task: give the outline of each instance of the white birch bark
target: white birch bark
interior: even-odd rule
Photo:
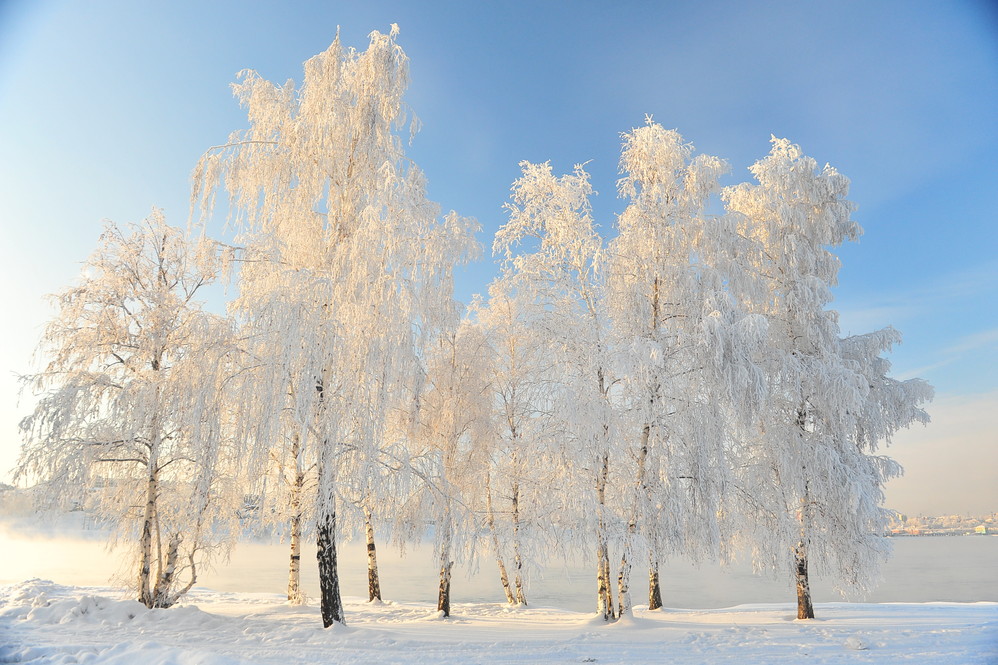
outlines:
[[[377,556],[371,512],[366,506],[364,509],[364,520],[367,560],[369,602],[382,601],[379,572],[378,571]]]
[[[486,506],[486,525],[490,534],[492,546],[500,576],[500,581],[508,604],[512,605],[516,604],[517,600],[511,588],[508,575],[502,553],[502,549],[498,533],[496,527],[490,478],[490,474],[486,473],[485,482]]]

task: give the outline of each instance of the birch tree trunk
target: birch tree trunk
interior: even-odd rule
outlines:
[[[519,483],[514,483],[512,487],[512,508],[513,530],[514,568],[514,579],[516,595],[515,598],[517,604],[526,606],[527,602],[525,596],[522,569],[523,565],[522,562],[520,537],[519,532],[520,521],[519,506]]]
[[[152,546],[158,489],[158,471],[156,467],[157,461],[151,459],[146,490],[146,500],[143,515],[143,521],[139,546],[138,600],[148,608],[153,608],[153,596],[151,580],[152,560]]]
[[[374,532],[372,522],[371,511],[366,507],[364,508],[365,520],[365,528],[367,552],[368,564],[368,580],[369,602],[382,601],[378,570],[376,548],[374,537]]]
[[[451,575],[453,562],[450,557],[451,553],[451,542],[452,538],[450,520],[448,514],[444,527],[444,533],[441,541],[440,552],[440,575],[438,599],[438,611],[442,612],[443,617],[450,617],[450,597]]]
[[[609,467],[609,453],[604,453],[602,457],[602,466],[598,475],[596,484],[598,504],[597,537],[597,584],[598,588],[597,611],[605,621],[611,621],[615,618],[613,596],[610,579],[610,568],[605,516],[605,492],[608,479]]]
[[[157,386],[154,399],[153,414],[150,430],[148,460],[147,464],[148,474],[146,489],[146,500],[143,512],[143,521],[139,546],[139,569],[138,582],[139,600],[148,608],[152,608],[154,599],[151,584],[152,562],[152,543],[154,535],[159,541],[158,511],[157,506],[159,490],[159,460],[161,438],[158,409],[160,400],[160,387]],[[158,373],[160,369],[158,353],[151,361],[151,368]],[[156,557],[159,561],[159,552]]]
[[[491,535],[493,547],[500,575],[500,580],[508,603],[512,605],[516,603],[516,599],[511,588],[506,568],[501,552],[501,547],[497,531],[495,525],[495,520],[490,481],[490,474],[486,474],[486,521]]]
[[[659,561],[655,552],[651,551],[649,554],[649,610],[655,610],[659,609],[663,606],[660,583],[659,572]],[[655,547],[650,544],[650,548]]]
[[[648,604],[649,610],[656,610],[662,607],[662,600],[659,571],[659,539],[653,530],[648,539],[649,561],[649,599]],[[653,284],[651,331],[652,338],[657,335],[660,315],[660,288],[659,277],[655,276]],[[643,454],[641,472],[643,478],[645,462],[650,441],[651,423],[645,423],[642,432],[642,450]],[[650,411],[654,414],[659,385],[653,388],[650,398]],[[651,505],[650,493],[646,483],[644,488],[647,505]]]
[[[597,546],[597,578],[598,588],[597,611],[605,621],[609,622],[615,619],[612,591],[610,584],[610,571],[608,545],[605,536],[600,536]]]
[[[289,579],[287,591],[287,598],[291,605],[304,605],[306,598],[301,589],[300,580],[301,536],[301,524],[302,520],[300,512],[300,498],[297,503],[294,497],[292,503],[292,515],[290,521],[290,550]]]
[[[290,551],[289,574],[287,598],[291,605],[303,605],[306,601],[306,597],[301,588],[300,580],[302,513],[302,505],[305,477],[301,456],[302,450],[300,436],[295,432],[292,441],[292,455],[295,460],[295,474],[291,484],[290,491],[291,514],[290,519]]]
[[[637,529],[637,524],[642,512],[641,507],[642,500],[647,490],[645,480],[645,471],[650,431],[650,425],[646,424],[642,432],[641,448],[639,454],[637,476],[633,500],[632,513],[628,525],[625,543],[618,576],[618,616],[632,613],[632,608],[629,585],[632,563],[633,545]]]
[[[797,595],[797,604],[798,608],[797,619],[814,619],[814,613],[809,585],[807,556],[805,543],[802,539],[794,549],[795,565],[795,572]]]
[[[152,594],[152,607],[163,608],[170,607],[174,603],[170,591],[176,572],[177,560],[179,556],[179,547],[182,540],[181,534],[173,534],[168,543],[166,556],[161,572],[158,576]]]
[[[324,438],[318,462],[318,496],[316,504],[317,539],[317,557],[320,592],[320,609],[324,628],[328,628],[335,622],[345,625],[345,621],[339,584],[336,545],[336,517],[335,474],[333,444],[330,440]],[[320,420],[327,416],[325,394],[326,381],[324,377],[318,380],[316,387],[319,396],[317,414]]]
[[[802,467],[802,474],[805,479],[804,494],[800,501],[798,513],[798,519],[800,524],[801,538],[794,550],[794,567],[796,583],[798,606],[798,619],[814,619],[814,614],[809,585],[806,541],[807,533],[807,528],[810,522],[810,489],[808,481],[807,466],[805,463]],[[807,410],[805,404],[801,404],[797,411],[796,423],[799,431],[800,446],[803,448],[806,444],[807,422]]]
[[[631,603],[629,587],[629,581],[631,566],[630,560],[631,550],[630,538],[628,538],[622,555],[620,568],[618,572],[618,605],[617,616],[621,617],[632,614],[631,609]]]
[[[317,555],[320,591],[320,609],[324,628],[329,628],[334,622],[345,624],[338,577],[335,535],[336,527],[336,516],[335,509],[333,508],[318,515],[317,536]]]

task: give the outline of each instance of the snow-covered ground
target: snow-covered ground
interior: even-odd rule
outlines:
[[[401,663],[461,664],[476,663],[736,663],[740,664],[913,663],[963,665],[998,663],[998,603],[818,604],[816,621],[796,622],[791,605],[759,604],[709,610],[671,609],[653,612],[637,610],[634,619],[605,626],[590,615],[547,608],[512,609],[493,604],[456,604],[451,619],[440,619],[429,604],[388,602],[374,606],[356,598],[346,598],[348,627],[321,628],[316,606],[290,607],[274,594],[226,593],[197,588],[183,605],[166,610],[149,610],[110,587],[68,587],[37,579],[0,588],[0,663],[99,663],[157,665],[228,665],[240,663],[308,664]]]

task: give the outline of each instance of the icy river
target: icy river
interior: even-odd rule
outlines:
[[[893,538],[894,554],[883,570],[882,583],[864,599],[869,602],[998,601],[998,536],[933,536]],[[0,584],[19,582],[31,578],[42,578],[69,585],[105,585],[123,571],[120,551],[108,550],[100,533],[69,527],[57,535],[50,529],[0,522]],[[691,609],[729,607],[746,603],[792,602],[794,593],[786,582],[752,574],[749,564],[738,563],[722,568],[707,563],[698,568],[678,560],[663,566],[663,599],[667,607]],[[220,591],[283,592],[287,578],[287,547],[281,543],[243,542],[233,551],[228,561],[201,575],[199,585]],[[555,561],[529,572],[528,601],[533,605],[584,611],[593,610],[594,582],[588,563]],[[436,565],[431,546],[410,548],[403,559],[395,549],[386,546],[378,549],[382,590],[386,599],[433,602],[436,590]],[[503,597],[493,559],[484,556],[475,569],[457,564],[452,587],[456,602],[502,601]],[[341,545],[342,589],[345,595],[366,596],[366,557],[362,542]],[[303,551],[303,583],[312,598],[317,594],[317,579],[314,565],[309,565],[315,550]],[[828,583],[819,578],[813,583],[816,602],[841,600]],[[633,594],[636,605],[645,602],[643,573],[635,568]]]

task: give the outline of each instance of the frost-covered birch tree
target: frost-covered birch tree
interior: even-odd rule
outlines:
[[[770,393],[753,446],[745,446],[744,468],[753,472],[745,484],[760,497],[759,504],[771,519],[761,520],[765,513],[756,514],[748,523],[764,527],[770,534],[767,541],[761,532],[753,541],[758,553],[765,550],[773,565],[782,569],[789,553],[798,589],[799,618],[813,618],[807,579],[807,559],[810,542],[811,500],[835,485],[834,448],[825,434],[845,423],[828,421],[828,428],[817,427],[822,418],[835,419],[848,409],[859,389],[842,370],[836,351],[839,336],[834,313],[826,310],[838,269],[838,260],[827,248],[859,237],[860,227],[851,220],[852,204],[845,199],[849,181],[829,166],[817,173],[815,162],[788,141],[774,138],[771,154],[750,167],[759,184],[742,184],[724,192],[730,210],[744,215],[743,233],[760,245],[759,271],[767,283],[766,295],[751,304],[769,320],[770,344],[765,360]]]
[[[560,511],[558,496],[551,491],[559,474],[555,430],[551,416],[553,384],[548,342],[540,326],[545,314],[526,283],[514,289],[515,276],[504,270],[490,286],[488,300],[476,302],[472,309],[485,337],[487,347],[481,362],[489,379],[487,431],[481,444],[487,449],[485,481],[476,505],[482,514],[507,602],[512,605],[526,605],[526,578],[528,565],[558,537],[552,516]]]
[[[250,346],[253,351],[236,390],[238,397],[232,408],[239,416],[239,433],[246,453],[243,460],[241,482],[250,505],[244,517],[244,528],[261,529],[278,534],[289,546],[287,599],[291,605],[301,605],[307,601],[301,582],[301,552],[304,538],[314,534],[314,513],[316,482],[315,446],[308,446],[308,433],[302,432],[302,420],[295,411],[294,390],[289,376],[284,402],[263,403],[256,399],[256,391],[261,381],[260,373],[269,371],[270,350],[266,344]],[[275,412],[281,414],[276,418],[272,417]],[[261,341],[273,341],[265,337]]]
[[[631,201],[618,220],[618,236],[609,244],[608,307],[612,317],[629,427],[622,426],[620,448],[627,451],[636,474],[627,487],[627,528],[618,580],[619,613],[630,612],[629,576],[637,540],[643,541],[649,556],[649,609],[662,607],[658,564],[669,551],[681,552],[693,560],[717,556],[721,539],[718,514],[727,483],[725,444],[732,435],[730,419],[751,412],[764,396],[765,380],[753,363],[753,350],[758,348],[766,326],[762,316],[741,311],[736,296],[753,283],[742,263],[746,243],[729,217],[707,215],[709,197],[720,192],[719,177],[727,171],[727,163],[716,157],[701,155],[674,130],[667,130],[649,118],[645,126],[624,134],[619,193]]]
[[[39,351],[47,364],[42,372],[27,378],[28,386],[43,394],[34,412],[20,424],[27,439],[16,471],[20,479],[42,481],[51,500],[76,498],[112,527],[117,539],[127,542],[136,559],[130,586],[146,607],[169,607],[195,583],[198,572],[233,534],[231,520],[240,496],[233,480],[234,450],[226,401],[237,362],[231,327],[225,319],[205,311],[198,299],[219,271],[212,242],[190,240],[180,231],[167,225],[161,212],[155,210],[143,223],[123,229],[109,222],[84,268],[80,283],[54,296],[58,314],[46,327]]]
[[[760,567],[789,571],[797,586],[799,619],[814,618],[809,585],[809,565],[829,566],[843,585],[856,585],[874,567],[884,545],[875,532],[884,480],[896,471],[888,460],[867,455],[869,442],[856,440],[865,413],[875,413],[883,398],[870,393],[882,366],[871,373],[868,352],[855,359],[857,341],[840,344],[836,312],[827,309],[840,263],[829,248],[859,237],[862,229],[851,219],[852,205],[846,198],[849,181],[829,165],[818,171],[816,162],[787,140],[773,138],[772,152],[750,168],[759,184],[743,184],[724,191],[729,209],[743,216],[741,231],[761,247],[757,268],[766,283],[765,297],[754,300],[750,305],[769,320],[767,344],[762,359],[767,376],[769,395],[756,427],[740,442],[738,467],[741,487],[746,488],[743,523],[750,528],[755,561]],[[916,407],[926,394],[913,388],[907,395],[915,400],[894,423],[901,427],[920,417]]]
[[[442,617],[450,617],[452,571],[456,557],[474,545],[476,522],[468,497],[483,482],[487,466],[481,443],[486,437],[488,385],[481,360],[486,345],[479,327],[465,320],[451,332],[441,332],[432,348],[427,349],[427,371],[409,444],[410,452],[419,462],[415,465],[421,480],[406,513],[412,535],[421,538],[423,524],[433,525],[434,543],[439,564],[438,611]]]
[[[548,341],[554,379],[559,385],[554,392],[553,416],[563,441],[564,468],[575,470],[576,478],[564,478],[563,490],[573,501],[595,544],[597,571],[597,610],[607,621],[615,617],[609,555],[610,540],[618,521],[610,504],[617,488],[611,482],[614,423],[611,391],[614,381],[610,360],[609,327],[604,307],[603,254],[602,240],[594,227],[589,199],[593,193],[588,174],[580,165],[571,174],[555,177],[549,164],[520,163],[523,175],[512,186],[512,202],[507,205],[510,220],[496,233],[494,252],[503,256],[516,287],[531,292],[545,314],[538,330]],[[577,480],[578,484],[569,489],[569,482]]]
[[[345,462],[377,458],[390,405],[397,402],[412,404],[414,378],[420,370],[421,352],[443,319],[453,318],[452,269],[475,253],[474,222],[451,213],[441,222],[437,205],[426,200],[424,174],[404,156],[400,131],[414,131],[402,99],[408,80],[408,59],[396,42],[397,26],[388,35],[373,32],[365,52],[344,47],[338,36],[329,49],[307,61],[302,86],[272,84],[251,71],[243,72],[233,91],[248,111],[249,128],[232,135],[227,143],[208,150],[195,171],[195,197],[205,215],[214,207],[215,191],[224,188],[244,249],[240,272],[240,295],[234,306],[254,335],[268,339],[273,351],[254,391],[254,399],[290,408],[306,457],[315,458],[317,481],[315,511],[323,625],[344,621],[336,559],[337,503],[343,475],[366,467],[343,469]]]

